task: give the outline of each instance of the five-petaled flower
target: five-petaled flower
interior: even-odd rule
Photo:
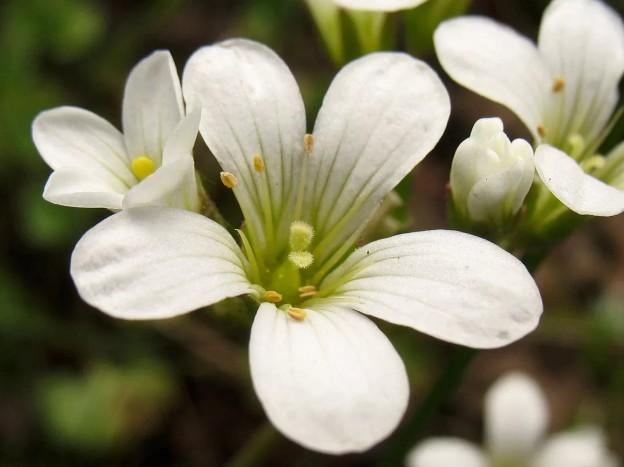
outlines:
[[[624,70],[624,30],[620,16],[599,0],[553,0],[544,13],[537,46],[508,27],[484,17],[463,17],[446,21],[439,26],[434,36],[437,55],[443,67],[457,82],[482,95],[506,106],[518,116],[531,132],[539,145],[535,153],[535,165],[540,178],[553,195],[573,212],[598,216],[616,215],[624,210],[624,146],[620,146],[605,157],[595,154],[616,117],[611,118],[618,101],[618,84]]]
[[[522,373],[512,372],[500,378],[488,391],[485,402],[485,415],[486,449],[482,450],[471,443],[458,438],[442,437],[425,440],[413,449],[407,457],[407,467],[507,467],[618,467],[618,461],[607,449],[605,437],[598,427],[588,426],[573,431],[561,432],[545,440],[549,419],[548,405],[544,394],[535,381]]]
[[[393,346],[367,315],[410,327],[450,342],[481,348],[498,347],[520,338],[536,326],[543,306],[535,283],[521,262],[495,245],[471,235],[450,231],[408,233],[370,243],[352,251],[359,235],[380,202],[436,144],[446,125],[450,108],[448,94],[437,76],[426,64],[401,53],[375,53],[350,63],[337,75],[327,92],[312,134],[306,134],[305,110],[298,86],[286,65],[269,48],[247,40],[231,40],[199,49],[188,61],[183,76],[183,92],[188,109],[202,112],[200,132],[223,169],[221,180],[236,196],[246,221],[238,232],[242,247],[222,226],[197,213],[161,207],[143,207],[122,211],[105,220],[82,237],[73,254],[71,272],[82,298],[112,316],[129,319],[169,318],[245,293],[259,302],[250,337],[250,364],[254,387],[270,420],[283,434],[311,449],[332,453],[364,450],[388,435],[397,426],[407,406],[409,389],[405,369]]]
[[[197,136],[200,113],[191,113],[185,117],[180,84],[174,62],[168,51],[156,51],[138,63],[127,78],[123,101],[122,118],[123,134],[104,119],[84,109],[66,106],[45,111],[38,115],[33,124],[33,139],[42,157],[54,171],[44,188],[44,198],[53,203],[76,207],[98,207],[116,210],[147,205],[160,205],[198,211],[201,206],[196,179],[192,151]]]

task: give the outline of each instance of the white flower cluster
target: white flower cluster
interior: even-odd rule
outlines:
[[[405,369],[395,349],[366,315],[405,325],[457,344],[487,348],[508,344],[536,328],[543,307],[531,275],[515,257],[483,239],[454,231],[407,233],[354,248],[355,242],[380,201],[433,148],[445,129],[450,109],[448,94],[437,76],[425,63],[400,53],[375,53],[350,63],[341,71],[330,86],[312,133],[306,134],[305,110],[296,82],[281,58],[264,46],[247,40],[231,40],[199,49],[185,66],[181,89],[169,53],[159,51],[139,63],[128,78],[123,109],[124,136],[100,118],[84,110],[63,107],[42,113],[35,121],[32,135],[43,157],[54,169],[44,195],[48,200],[67,205],[121,210],[87,232],[74,249],[70,271],[83,300],[113,316],[128,319],[170,318],[245,293],[259,303],[250,338],[250,363],[254,386],[271,422],[286,435],[307,447],[330,453],[362,451],[387,436],[396,427],[406,408],[409,390]],[[198,213],[200,202],[191,153],[198,125],[204,140],[223,168],[221,181],[233,190],[245,218],[238,243],[223,226]]]
[[[449,96],[438,76],[426,63],[399,52],[371,53],[345,66],[331,83],[311,133],[307,133],[305,109],[297,83],[285,63],[269,48],[249,40],[235,39],[200,48],[190,57],[180,81],[170,53],[159,50],[138,63],[129,75],[123,99],[122,133],[94,113],[69,106],[42,112],[33,123],[33,139],[44,160],[54,169],[43,192],[47,201],[68,206],[106,208],[115,212],[81,238],[72,255],[71,273],[82,299],[109,315],[126,319],[167,319],[243,294],[258,303],[248,348],[253,385],[270,421],[285,435],[308,448],[332,454],[366,450],[393,432],[406,410],[409,388],[405,368],[395,349],[369,316],[409,327],[453,343],[479,348],[502,347],[536,328],[543,308],[537,285],[521,261],[494,244],[466,233],[445,230],[405,233],[357,247],[356,242],[386,195],[432,150],[444,132],[450,112]],[[549,190],[570,209],[580,214],[613,215],[624,210],[623,145],[606,157],[595,155],[617,101],[617,86],[624,69],[624,35],[620,18],[598,0],[554,0],[545,12],[538,48],[506,27],[481,17],[458,18],[443,23],[435,34],[436,51],[445,70],[460,83],[515,110],[539,143],[535,151],[523,140],[509,141],[499,119],[481,119],[457,151],[450,176],[454,202],[462,215],[476,222],[503,224],[518,213],[537,173]],[[221,181],[233,191],[245,219],[235,234],[203,214],[207,198],[194,169],[193,149],[198,132],[221,166]],[[336,0],[341,6],[366,10],[393,10],[412,7],[422,1]],[[449,463],[415,461],[418,467],[462,465],[480,457],[457,446],[447,448],[460,459]],[[492,438],[494,456],[500,443]]]
[[[542,19],[537,46],[508,27],[485,17],[469,16],[444,21],[437,29],[434,37],[437,55],[443,67],[454,80],[474,91],[509,108],[521,119],[536,140],[535,167],[542,182],[553,195],[570,210],[582,215],[611,216],[624,212],[624,145],[619,145],[605,157],[595,154],[611,127],[614,110],[618,102],[618,85],[624,71],[624,28],[620,16],[600,0],[553,0],[547,8]],[[490,211],[501,195],[497,185],[507,185],[510,174],[498,161],[491,165],[474,162],[482,167],[479,179],[489,175],[489,188],[476,188],[481,202],[465,199],[474,206],[472,210]],[[508,216],[511,207],[502,201],[498,216]],[[481,161],[483,156],[475,154],[474,161]],[[509,191],[518,193],[513,183]],[[483,216],[479,213],[474,217],[477,221]]]
[[[507,467],[616,467],[620,464],[607,448],[605,436],[598,427],[590,426],[581,427],[575,430],[556,434],[548,438],[545,437],[549,421],[549,411],[545,395],[535,381],[523,373],[513,372],[502,376],[488,391],[485,401],[485,420],[486,446],[483,450],[471,443],[458,438],[434,438],[423,441],[410,452],[406,460],[407,467]]]

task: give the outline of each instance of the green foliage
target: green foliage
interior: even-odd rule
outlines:
[[[162,366],[152,361],[139,361],[126,366],[115,366],[109,363],[98,362],[82,376],[72,375],[53,375],[43,380],[40,384],[38,395],[38,404],[44,426],[50,438],[61,445],[68,446],[76,449],[101,452],[110,449],[118,449],[138,442],[151,431],[175,400],[176,386],[171,374]]]

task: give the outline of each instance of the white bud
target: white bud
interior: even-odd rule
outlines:
[[[520,138],[511,142],[503,131],[503,122],[498,118],[481,118],[474,124],[470,137],[462,142],[457,149],[451,166],[450,183],[454,203],[460,214],[474,222],[486,223],[501,225],[518,212],[531,186],[534,176],[533,150],[530,144]]]

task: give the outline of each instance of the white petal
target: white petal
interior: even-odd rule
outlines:
[[[508,216],[517,213],[532,185],[535,171],[533,159],[533,151],[528,142],[517,138],[512,144],[516,161],[510,166],[497,173],[492,173],[484,177],[473,186],[468,197],[468,209],[472,218],[481,221],[487,221],[500,224],[508,219]]]
[[[395,11],[413,8],[423,3],[428,0],[334,0],[336,4],[345,8],[358,10],[379,11]]]
[[[514,460],[523,463],[527,462],[541,441],[547,429],[549,421],[549,411],[547,402],[541,389],[534,380],[522,373],[514,372],[506,375],[495,382],[488,391],[485,401],[485,428],[488,449],[496,458]]]
[[[464,440],[456,438],[433,438],[425,440],[410,451],[406,459],[406,467],[488,467],[488,462],[480,449],[476,446]]]
[[[318,238],[332,237],[320,246],[317,257],[331,253],[332,249],[340,245],[369,218],[378,204],[433,148],[444,131],[450,111],[449,97],[437,74],[425,63],[401,53],[374,53],[352,62],[343,68],[333,81],[326,95],[314,129],[315,149],[310,159],[310,175],[306,188],[306,218],[316,229]]]
[[[552,80],[540,55],[534,44],[510,28],[485,17],[459,17],[444,22],[435,30],[434,39],[437,56],[444,69],[455,81],[481,95],[506,106],[518,116],[532,133],[536,135],[538,125],[543,124],[543,119],[545,100],[552,84]]]
[[[192,156],[187,155],[179,159],[162,166],[158,170],[135,186],[129,191],[123,201],[123,209],[144,206],[159,206],[183,209],[198,212],[200,208],[200,201],[197,191],[197,184]]]
[[[89,208],[106,208],[116,210],[121,208],[124,195],[127,189],[118,179],[108,173],[93,173],[80,168],[73,168],[69,167],[59,169],[53,172],[49,178],[44,189],[43,197],[49,202],[65,206]]]
[[[220,301],[225,298],[252,292],[245,276],[241,251],[227,231],[210,219],[187,211],[156,207],[147,207],[126,210],[109,217],[87,232],[77,244],[72,255],[71,273],[79,293],[86,302],[112,316],[127,319],[153,319],[173,317]]]
[[[606,444],[606,440],[600,429],[591,427],[585,427],[585,428],[556,435],[550,438],[545,445],[539,452],[536,459],[532,465],[535,467],[556,467],[560,466],[571,467],[617,467],[619,464],[617,460],[608,450]]]
[[[328,301],[341,301],[359,311],[398,324],[405,325],[447,341],[478,348],[488,348],[502,346],[520,338],[535,328],[542,311],[542,303],[536,284],[522,263],[515,257],[486,240],[460,232],[439,230],[435,231],[408,233],[373,242],[358,249],[320,284],[321,293],[329,293]],[[336,284],[342,284],[332,291]]]
[[[184,113],[179,80],[173,59],[169,51],[159,50],[142,59],[133,69],[129,75],[126,83],[123,101],[122,121],[127,150],[131,159],[141,156],[148,156],[160,165],[164,146],[171,132],[182,118]]]
[[[363,451],[385,438],[398,424],[406,408],[409,388],[403,363],[389,341],[369,319],[351,310],[335,306],[308,309],[304,321],[295,321],[272,304],[262,303],[252,326],[250,342],[250,364],[254,387],[269,419],[285,436],[310,449],[333,454]]]
[[[539,39],[539,47],[553,76],[564,80],[565,84],[559,96],[553,96],[551,124],[546,123],[546,134],[548,141],[557,146],[565,144],[566,138],[575,133],[581,134],[588,143],[596,137],[606,124],[612,113],[618,100],[618,83],[624,71],[624,30],[620,16],[603,2],[595,0],[554,0],[546,9],[541,23]]]
[[[93,113],[83,109],[65,106],[56,108],[40,113],[33,122],[32,135],[36,146],[42,157],[53,170],[70,167],[102,175],[98,178],[111,177],[117,178],[129,188],[137,181],[130,171],[121,133],[105,120]]]
[[[193,150],[197,137],[201,114],[201,110],[197,110],[188,114],[184,119],[180,121],[171,134],[166,143],[163,153],[162,165],[190,156],[192,159]]]
[[[289,69],[275,53],[261,44],[247,40],[236,39],[201,48],[192,55],[184,68],[183,91],[189,109],[203,108],[200,130],[204,139],[224,170],[232,173],[240,180],[235,192],[247,221],[259,232],[261,223],[266,225],[268,221],[259,219],[260,199],[269,200],[271,213],[269,221],[282,228],[268,230],[278,231],[284,241],[288,231],[303,155],[303,140],[305,132],[305,111],[298,87]],[[254,171],[253,160],[255,154],[261,155],[265,164],[265,171],[261,173]]]
[[[535,163],[537,172],[544,183],[554,196],[570,209],[578,214],[598,216],[614,216],[624,211],[624,191],[615,188],[585,173],[576,161],[561,151],[549,145],[540,145],[535,152]]]

